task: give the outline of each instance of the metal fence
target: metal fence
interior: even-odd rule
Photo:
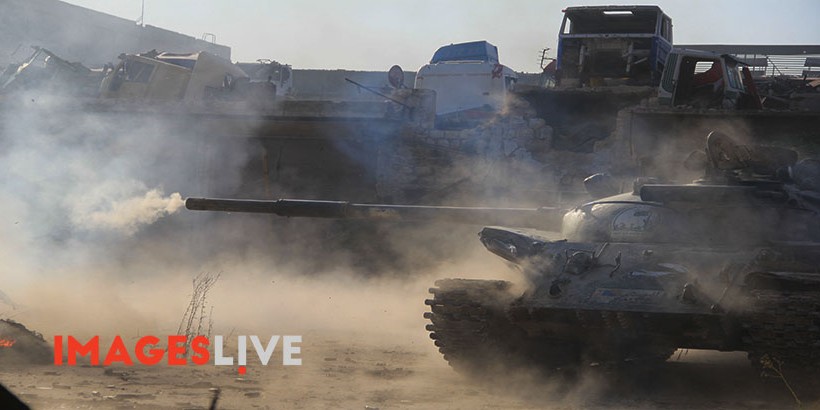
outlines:
[[[764,76],[769,77],[785,76],[794,77],[820,77],[820,45],[732,45],[710,44],[701,44],[697,45],[678,45],[676,47],[708,51],[723,54],[730,54],[747,63],[754,76],[760,77]]]

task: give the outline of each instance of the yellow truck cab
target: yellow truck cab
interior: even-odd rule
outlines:
[[[237,82],[247,81],[248,77],[242,70],[227,60],[206,52],[191,53],[187,54],[150,52],[145,54],[120,55],[121,62],[101,82],[101,98],[133,99],[143,99],[167,101],[201,101],[215,97],[233,88]]]

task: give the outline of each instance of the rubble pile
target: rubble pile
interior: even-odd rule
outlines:
[[[585,141],[593,147],[590,152],[562,149],[556,146],[556,138],[568,138],[563,133],[546,124],[526,102],[515,102],[505,111],[489,121],[476,127],[458,130],[446,130],[431,128],[415,128],[405,131],[394,144],[384,144],[379,153],[378,170],[379,181],[377,189],[381,198],[399,202],[434,200],[444,197],[444,202],[457,201],[458,194],[463,193],[486,200],[488,205],[519,204],[526,203],[541,204],[571,201],[576,193],[583,196],[583,179],[596,172],[612,172],[618,153],[614,152],[613,138]]]

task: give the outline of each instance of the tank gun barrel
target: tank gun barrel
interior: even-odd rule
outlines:
[[[187,198],[185,204],[188,210],[274,214],[285,217],[332,218],[339,219],[411,220],[447,221],[457,223],[491,225],[499,224],[553,229],[558,227],[565,210],[550,207],[528,208],[463,207],[373,204],[361,204],[342,201],[304,200],[294,199],[260,200],[196,198]]]

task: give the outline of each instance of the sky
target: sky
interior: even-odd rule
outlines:
[[[264,58],[290,64],[295,68],[374,70],[385,71],[395,63],[412,72],[427,62],[440,45],[485,39],[498,47],[501,62],[517,71],[539,72],[541,50],[548,47],[553,58],[564,8],[570,6],[614,4],[614,1],[599,2],[538,0],[409,0],[405,1],[345,0],[145,0],[144,23],[201,38],[204,32],[214,34],[218,43],[232,47],[232,60],[251,61]],[[673,19],[675,44],[820,44],[820,0],[689,0],[660,0],[648,2],[632,0],[622,4],[654,4],[659,6]],[[131,20],[140,19],[142,0],[67,0],[67,2]]]

